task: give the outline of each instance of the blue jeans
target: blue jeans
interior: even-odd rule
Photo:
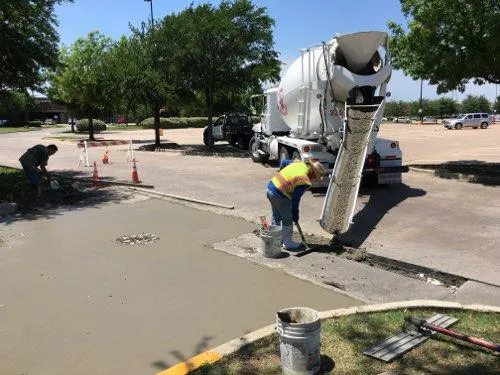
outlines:
[[[41,183],[41,174],[38,168],[28,165],[21,163],[21,164],[26,175],[28,179],[33,187],[38,187]]]
[[[280,196],[276,194],[269,190],[267,190],[267,197],[271,205],[272,213],[272,217],[273,225],[277,225],[290,226],[293,224],[292,215],[292,201],[286,197]]]

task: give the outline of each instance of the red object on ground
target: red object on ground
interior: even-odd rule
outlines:
[[[133,183],[138,183],[140,182],[139,179],[136,165],[136,161],[134,157],[133,161],[132,172],[132,176],[131,178]]]
[[[97,187],[101,186],[100,185],[100,182],[97,170],[97,166],[95,161],[94,164],[94,166],[92,180],[92,186]]]

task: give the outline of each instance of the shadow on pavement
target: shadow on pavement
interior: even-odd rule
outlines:
[[[184,155],[195,156],[209,156],[222,157],[245,158],[249,158],[249,154],[247,150],[238,148],[229,144],[215,144],[214,146],[210,147],[200,144],[184,144],[180,145],[176,143],[172,143],[162,143],[159,147],[154,144],[146,144],[139,147],[138,150],[141,151],[160,152],[165,151],[177,151]]]
[[[423,164],[412,165],[413,167],[430,170],[434,171],[434,175],[441,178],[450,179],[454,179],[491,186],[496,186],[500,185],[500,163],[492,163],[476,160],[460,160],[437,164]]]
[[[105,203],[114,202],[119,202],[130,197],[132,194],[122,189],[118,189],[103,184],[98,187],[94,187],[86,172],[71,170],[56,171],[52,173],[53,178],[57,180],[61,188],[57,190],[52,190],[45,181],[42,190],[42,196],[38,198],[35,191],[29,184],[22,170],[11,168],[13,172],[8,175],[0,175],[0,186],[8,188],[12,193],[7,197],[9,202],[17,202],[18,210],[8,215],[0,217],[0,223],[11,224],[18,221],[29,220],[48,219],[53,218],[65,212],[89,208],[97,208]],[[111,182],[112,178],[107,180]]]
[[[369,195],[369,200],[361,210],[354,215],[353,223],[348,231],[335,237],[334,245],[342,244],[351,247],[359,248],[386,214],[388,211],[397,206],[406,199],[420,197],[426,194],[424,190],[416,188],[412,188],[405,184],[401,183],[396,185],[379,185],[369,186],[362,183],[358,196],[362,196]],[[313,192],[314,196],[324,196],[327,189],[315,189]],[[331,250],[335,252],[335,245]]]

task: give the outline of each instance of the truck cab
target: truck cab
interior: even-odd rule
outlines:
[[[212,125],[212,133],[210,138],[209,126],[204,127],[203,138],[204,144],[210,148],[216,142],[225,141],[234,146],[244,149],[248,148],[249,141],[253,134],[252,127],[252,120],[250,115],[239,113],[227,113],[217,118]]]

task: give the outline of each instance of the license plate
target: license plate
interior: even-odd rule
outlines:
[[[393,184],[400,183],[402,180],[402,174],[400,173],[386,173],[384,174],[379,174],[378,177],[378,184]]]

